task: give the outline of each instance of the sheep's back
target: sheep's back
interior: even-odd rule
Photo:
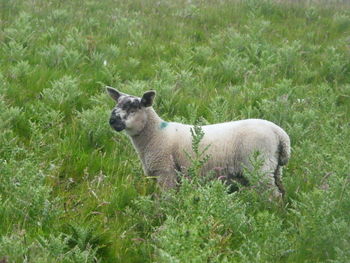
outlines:
[[[221,168],[228,169],[232,172],[239,172],[243,165],[249,165],[249,161],[251,156],[254,152],[258,152],[264,156],[278,160],[279,144],[281,136],[288,136],[280,127],[273,123],[265,120],[257,119],[248,119],[217,124],[202,126],[202,129],[205,134],[201,142],[201,150],[209,147],[206,152],[210,157],[205,169]],[[189,166],[189,161],[184,152],[192,153],[191,144],[192,139],[190,130],[194,126],[177,123],[170,123],[167,131],[169,142],[172,146],[172,152],[178,166]]]
[[[266,158],[278,160],[279,143],[280,139],[279,136],[281,128],[269,121],[257,119],[246,119],[248,120],[243,120],[217,124],[204,126],[202,127],[205,134],[202,143],[202,148],[203,148],[210,144],[208,152],[211,156],[208,165],[209,168],[222,167],[229,168],[235,170],[234,172],[239,172],[243,165],[248,166],[253,153],[258,152],[264,157]]]

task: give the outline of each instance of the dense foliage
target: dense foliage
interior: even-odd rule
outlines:
[[[0,262],[340,262],[350,262],[350,83],[350,6],[334,1],[330,4],[313,2],[306,4],[264,0],[192,0],[187,1],[123,0],[59,0],[0,0]],[[292,143],[292,159],[284,171],[284,182],[287,194],[283,205],[270,202],[266,196],[246,187],[230,195],[222,182],[185,179],[180,190],[160,196],[156,194],[153,180],[144,176],[139,160],[127,137],[112,131],[108,124],[110,110],[114,105],[104,92],[104,85],[114,86],[127,93],[138,95],[149,89],[157,90],[155,108],[164,119],[193,123],[211,123],[248,118],[263,118],[277,123],[289,133]],[[204,160],[194,158],[192,170],[194,175]]]

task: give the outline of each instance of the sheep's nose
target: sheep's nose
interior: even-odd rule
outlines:
[[[111,125],[115,124],[117,121],[115,118],[110,118],[109,123]]]
[[[121,118],[118,116],[114,116],[112,115],[109,121],[110,126],[111,125],[115,124],[119,121],[121,121]]]

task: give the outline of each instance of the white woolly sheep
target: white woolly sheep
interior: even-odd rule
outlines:
[[[151,106],[155,95],[155,91],[146,91],[141,98],[124,94],[111,87],[107,87],[108,94],[118,103],[110,116],[110,125],[117,131],[125,130],[132,142],[142,162],[145,173],[149,176],[155,176],[161,188],[168,189],[176,186],[178,180],[176,171],[184,173],[191,163],[185,153],[193,153],[191,148],[192,142],[191,130],[194,126],[173,122],[167,122],[161,119]],[[272,122],[260,119],[248,119],[211,125],[201,126],[204,136],[201,142],[201,147],[209,146],[207,153],[211,156],[202,169],[202,174],[206,174],[212,170],[220,170],[220,175],[225,175],[226,182],[238,181],[242,183],[249,183],[243,174],[244,169],[251,167],[250,158],[254,152],[259,152],[262,159],[261,172],[264,176],[265,182],[272,190],[274,196],[280,196],[284,194],[281,178],[282,167],[287,163],[290,156],[290,139],[284,130]]]

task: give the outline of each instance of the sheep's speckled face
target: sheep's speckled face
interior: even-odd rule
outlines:
[[[144,108],[151,106],[155,95],[155,91],[149,91],[144,93],[142,98],[137,97],[121,93],[110,87],[106,87],[109,94],[117,103],[116,107],[112,111],[112,113],[109,122],[112,128],[119,132],[125,129],[126,132],[131,136],[139,134],[143,129],[147,121],[147,115]]]
[[[109,122],[112,127],[117,131],[121,131],[125,129],[130,135],[134,135],[138,133],[142,130],[145,125],[147,117],[144,111],[141,106],[141,99],[136,97],[128,96],[121,96],[118,101],[117,105],[113,110]]]

